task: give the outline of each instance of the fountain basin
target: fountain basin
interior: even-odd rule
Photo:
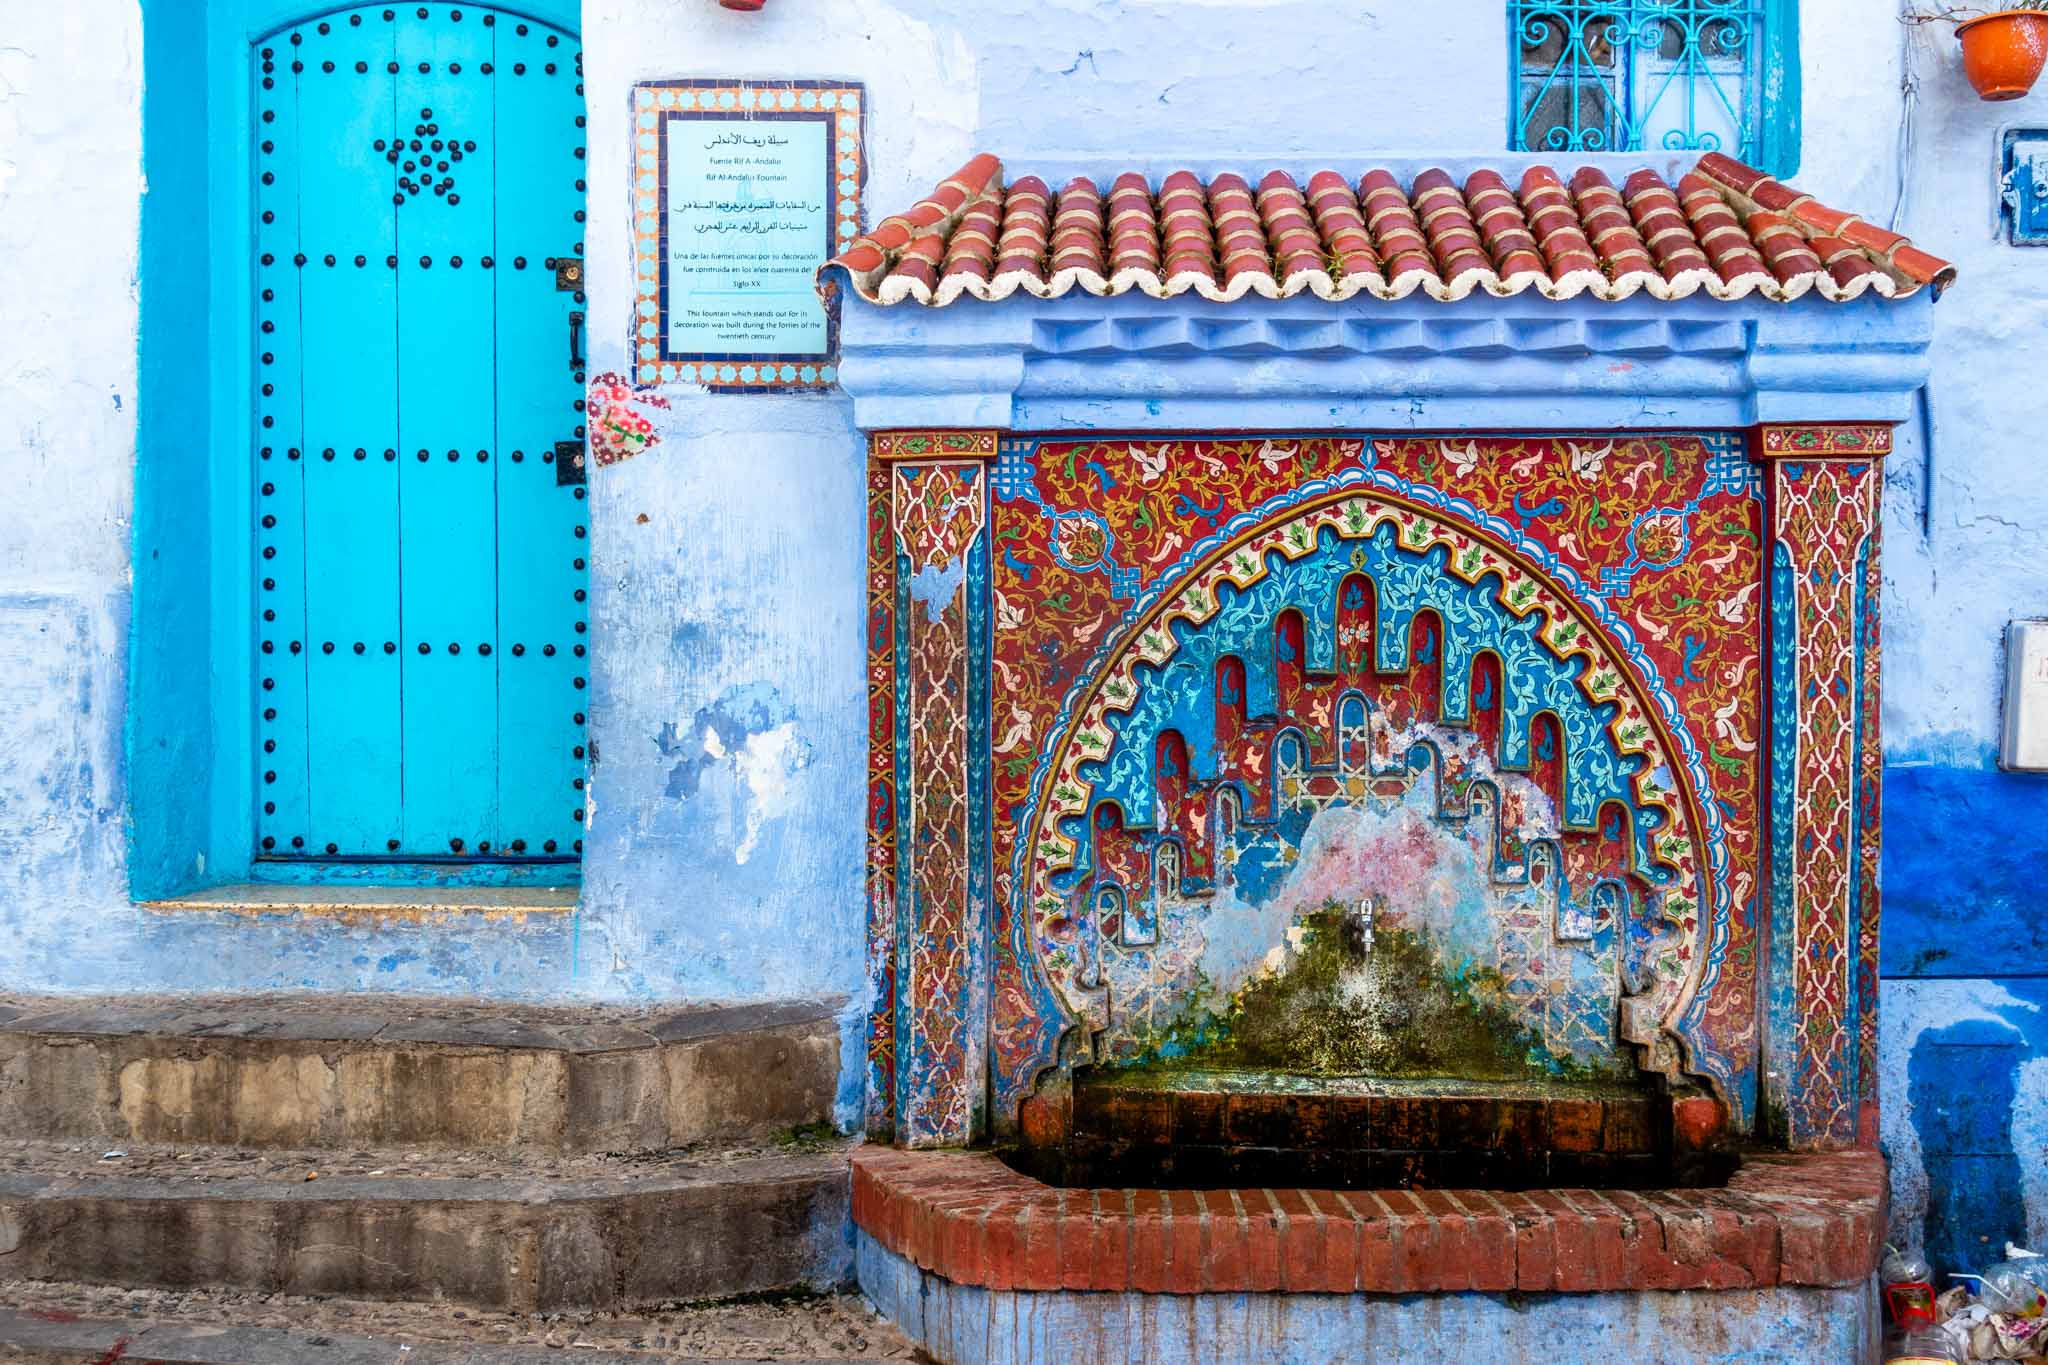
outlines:
[[[1554,1186],[1643,1189],[1721,1184],[1735,1168],[1735,1157],[1713,1148],[1719,1130],[1673,1145],[1673,1103],[1668,1096],[1624,1083],[1483,1082],[1450,1078],[1328,1077],[1162,1067],[1081,1069],[1074,1076],[1068,1133],[1040,1130],[1001,1155],[1023,1173],[1063,1187],[1219,1187],[1307,1185],[1333,1189],[1475,1188],[1523,1190]]]

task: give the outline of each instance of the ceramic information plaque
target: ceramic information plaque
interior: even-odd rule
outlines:
[[[641,84],[635,91],[636,378],[640,384],[683,382],[739,391],[800,391],[830,388],[837,379],[838,297],[833,291],[821,297],[813,280],[818,267],[859,233],[864,98],[861,85],[841,82],[692,79]]]

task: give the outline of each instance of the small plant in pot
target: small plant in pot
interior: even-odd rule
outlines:
[[[2016,99],[2028,93],[2048,63],[2048,0],[2020,0],[2013,5],[1959,22],[1957,30],[1966,75],[1984,100],[1997,101]]]

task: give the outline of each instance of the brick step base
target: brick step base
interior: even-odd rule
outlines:
[[[660,1151],[708,1139],[764,1137],[782,1129],[829,1121],[838,1080],[839,1037],[835,1003],[814,1001],[676,1010],[517,1007],[397,998],[312,996],[0,1000],[0,1138],[71,1139],[115,1145],[156,1142],[304,1148],[414,1147],[487,1151],[592,1152]]]
[[[854,1156],[853,1221],[881,1250],[955,1285],[1002,1291],[1097,1291],[1178,1294],[1395,1294],[1754,1289],[1781,1286],[1844,1288],[1866,1283],[1878,1264],[1887,1197],[1886,1167],[1876,1152],[1749,1156],[1724,1188],[1647,1191],[1557,1189],[1515,1193],[1481,1189],[1358,1191],[1284,1187],[1207,1190],[1053,1188],[978,1152],[903,1151],[870,1146]]]
[[[828,1290],[848,1280],[848,1142],[835,1140],[797,1148],[485,1162],[470,1154],[289,1152],[245,1153],[140,1147],[108,1160],[96,1148],[24,1142],[0,1151],[0,1276],[166,1289],[213,1286],[264,1292],[400,1300],[440,1300],[518,1311],[589,1310],[793,1289]]]

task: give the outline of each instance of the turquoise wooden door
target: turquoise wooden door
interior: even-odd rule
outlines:
[[[582,850],[587,524],[581,441],[581,266],[585,161],[580,56],[574,34],[475,4],[407,4],[340,9],[272,35],[255,49],[258,343],[254,521],[258,859],[369,862],[572,860]]]

